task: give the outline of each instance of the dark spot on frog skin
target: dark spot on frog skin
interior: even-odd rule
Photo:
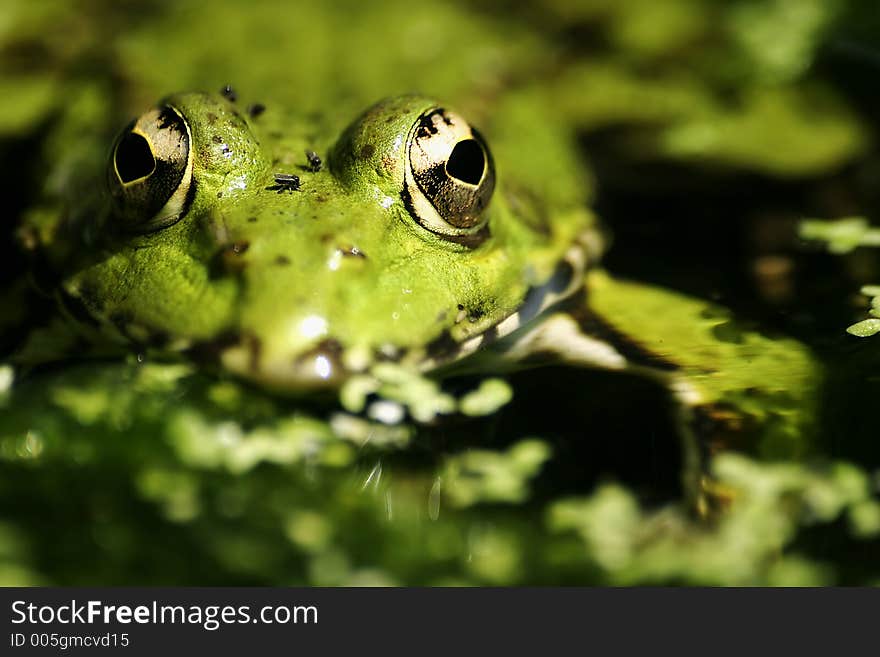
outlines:
[[[223,191],[221,190],[222,191],[218,191],[216,195],[218,199],[223,197]]]
[[[285,266],[290,265],[291,261],[288,256],[283,255],[278,255],[275,260],[275,264],[281,266]]]
[[[251,118],[256,118],[265,112],[266,108],[264,104],[260,103],[255,103],[248,106],[246,111]]]
[[[475,323],[479,321],[485,314],[485,310],[481,308],[472,308],[467,313],[467,320],[471,323]]]
[[[359,150],[359,157],[362,159],[368,159],[374,155],[375,151],[375,147],[371,144],[366,144]]]
[[[320,171],[323,165],[322,159],[320,157],[315,151],[309,150],[305,151],[306,158],[308,162],[308,170],[312,172],[316,173]]]
[[[258,220],[259,219],[255,216],[250,216],[252,217],[248,217],[247,222],[250,223],[256,223]]]
[[[227,84],[220,90],[220,94],[228,100],[233,103],[237,101],[238,96],[236,92],[231,85]]]
[[[209,112],[207,113],[206,114],[206,118],[209,124],[213,126],[217,121],[218,120],[218,116],[213,112]]]
[[[271,191],[275,191],[279,194],[286,191],[291,192],[296,191],[300,189],[300,177],[294,174],[280,173],[275,173],[274,178],[275,184],[266,187],[265,189]]]
[[[223,140],[219,135],[213,135],[212,138],[212,142],[216,144],[220,144],[224,141]]]

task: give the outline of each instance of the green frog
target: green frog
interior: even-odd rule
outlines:
[[[231,99],[227,93],[188,92],[168,96],[130,122],[111,145],[103,176],[106,192],[74,205],[44,232],[46,260],[60,273],[56,293],[63,312],[90,344],[126,344],[143,353],[180,353],[280,394],[306,393],[371,379],[389,365],[426,375],[460,370],[503,371],[511,363],[565,362],[571,365],[643,373],[668,385],[687,427],[710,425],[701,443],[747,426],[766,454],[795,454],[805,449],[817,370],[806,349],[792,340],[770,338],[738,326],[728,313],[704,302],[650,286],[615,280],[597,267],[604,243],[596,220],[577,191],[577,166],[563,172],[554,162],[566,147],[547,133],[543,150],[527,154],[505,141],[518,137],[501,119],[487,123],[485,134],[456,109],[439,100],[414,94],[383,99],[353,118],[330,110],[319,116],[301,114],[265,99],[259,105]],[[528,174],[511,157],[532,159]]]
[[[499,20],[447,3],[429,9],[391,2],[375,8],[344,3],[356,30],[343,31],[332,7],[303,5],[282,21],[274,4],[256,4],[245,13],[234,3],[218,2],[207,15],[184,3],[165,7],[118,32],[114,21],[82,23],[62,12],[86,36],[48,54],[69,79],[33,70],[14,83],[31,108],[25,120],[0,115],[0,126],[53,126],[39,141],[49,168],[17,234],[32,258],[37,285],[56,300],[62,318],[32,332],[11,360],[16,369],[10,400],[27,385],[34,399],[55,370],[30,372],[30,366],[80,355],[94,356],[96,389],[127,380],[106,375],[123,353],[135,354],[147,376],[166,381],[150,367],[180,363],[229,388],[208,388],[211,405],[239,394],[255,409],[263,390],[274,405],[338,396],[346,410],[387,426],[434,421],[386,392],[389,382],[411,387],[464,374],[491,376],[552,363],[646,376],[668,389],[683,440],[687,488],[699,504],[706,455],[732,445],[766,457],[800,457],[810,452],[821,370],[805,345],[746,325],[715,304],[647,283],[617,279],[600,268],[609,237],[592,210],[594,182],[576,140],[580,131],[624,123],[635,126],[638,147],[674,160],[727,162],[773,175],[801,175],[832,168],[858,152],[862,129],[836,100],[788,78],[752,86],[729,107],[675,67],[661,80],[643,69],[645,60],[676,61],[675,39],[654,44],[651,51],[602,58],[567,52],[554,34],[531,29],[527,21]],[[128,426],[106,405],[78,397],[73,384],[45,404],[71,409],[79,424],[113,416],[113,426]],[[695,40],[714,23],[683,14],[671,33]],[[81,74],[75,57],[103,63],[111,74]],[[814,96],[827,103],[821,117],[803,109]],[[779,127],[769,141],[759,137],[771,120]]]
[[[404,93],[358,109],[365,92],[351,90],[363,73],[357,65],[328,96],[332,105],[293,101],[291,91],[245,100],[229,87],[224,93],[188,92],[165,97],[130,122],[112,143],[96,140],[61,159],[72,180],[50,205],[37,205],[23,230],[65,315],[89,344],[123,344],[145,353],[180,353],[280,394],[339,388],[351,380],[374,377],[378,364],[430,375],[453,370],[502,371],[514,363],[562,361],[573,365],[642,373],[670,388],[688,424],[712,425],[711,434],[748,426],[765,454],[790,454],[804,451],[818,370],[805,347],[743,328],[722,308],[666,290],[613,279],[597,268],[606,241],[590,209],[590,177],[571,141],[570,129],[553,110],[562,97],[545,86],[521,85],[473,97],[468,89],[488,83],[454,75],[458,66],[485,66],[502,52],[518,66],[530,52],[505,40],[513,26],[490,30],[478,25],[489,53],[464,53],[459,62],[430,70],[433,86],[466,99],[462,109],[444,99]],[[86,89],[73,97],[60,133],[73,131],[109,108]],[[581,99],[563,105],[571,124],[595,119]],[[193,71],[171,38],[166,54],[182,70],[171,78],[187,78]],[[122,41],[132,52],[150,33],[134,33]],[[565,75],[590,78],[608,67],[584,72],[577,63]],[[176,30],[172,15],[161,29]],[[85,173],[69,173],[77,163]]]

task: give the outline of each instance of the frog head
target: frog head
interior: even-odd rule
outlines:
[[[272,388],[290,390],[332,385],[380,360],[394,360],[422,368],[458,357],[513,326],[574,285],[585,265],[590,217],[580,203],[547,219],[554,209],[539,180],[505,179],[504,161],[495,162],[489,141],[456,110],[423,96],[401,96],[380,101],[345,126],[350,117],[299,115],[271,107],[251,106],[247,112],[220,94],[186,93],[170,96],[129,124],[114,142],[106,167],[107,201],[103,211],[92,213],[81,230],[95,237],[88,260],[63,279],[61,298],[71,314],[95,320],[101,331],[135,344],[211,357],[232,372]]]

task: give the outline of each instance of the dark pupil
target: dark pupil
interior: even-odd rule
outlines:
[[[485,158],[482,147],[473,139],[457,142],[446,164],[446,170],[449,175],[469,184],[474,185],[478,184],[482,178],[485,167]]]
[[[115,157],[116,168],[122,182],[127,183],[149,175],[155,170],[156,163],[146,139],[141,135],[129,132],[121,140],[116,150]]]

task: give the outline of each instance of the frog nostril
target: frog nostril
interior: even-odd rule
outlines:
[[[120,140],[115,153],[115,164],[118,175],[122,183],[126,184],[148,176],[156,169],[156,162],[147,140],[141,135],[130,131]]]
[[[446,163],[446,170],[449,175],[471,185],[477,185],[481,181],[485,168],[486,160],[482,148],[475,139],[467,139],[457,143],[453,149]]]

